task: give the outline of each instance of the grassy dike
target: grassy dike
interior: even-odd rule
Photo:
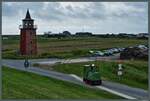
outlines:
[[[38,54],[37,56],[27,57],[30,58],[68,58],[75,58],[85,56],[90,56],[89,50],[102,50],[115,47],[125,47],[137,45],[142,44],[147,44],[148,42],[148,40],[144,39],[126,38],[108,38],[90,37],[75,37],[58,39],[56,38],[47,38],[39,36],[37,38]],[[6,40],[2,40],[2,58],[9,59],[22,59],[26,57],[24,57],[19,55],[19,36],[18,38],[14,38],[11,36]]]
[[[102,80],[105,80],[110,81],[117,82],[128,85],[134,87],[145,89],[147,90],[148,88],[148,63],[147,61],[137,60],[127,60],[123,62],[124,70],[123,75],[119,80],[119,77],[117,75],[117,71],[118,63],[114,61],[103,61],[91,62],[79,63],[63,64],[59,64],[51,66],[45,65],[41,65],[35,64],[36,67],[44,68],[45,69],[52,70],[64,73],[71,74],[75,74],[81,77],[82,77],[83,73],[83,65],[88,64],[92,64],[92,63],[96,64],[99,68],[100,74],[101,72]]]
[[[2,99],[121,99],[121,97],[108,93],[107,92],[95,89],[92,89],[74,84],[55,79],[42,76],[35,74],[17,70],[6,67],[3,66],[2,71]]]

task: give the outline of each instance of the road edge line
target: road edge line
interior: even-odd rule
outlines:
[[[95,87],[100,89],[111,93],[122,97],[128,99],[136,99],[136,98],[122,93],[115,91],[111,89],[109,89],[103,86],[95,86]],[[81,78],[78,76],[74,74],[70,74],[70,76],[71,76],[82,82],[83,82],[82,78]]]

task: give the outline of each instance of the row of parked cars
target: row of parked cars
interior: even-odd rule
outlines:
[[[116,53],[118,53],[122,52],[125,48],[110,48],[110,49],[99,51],[93,51],[91,50],[89,51],[91,55],[92,54],[94,56],[110,56]],[[137,46],[132,46],[128,48],[134,47],[137,47],[143,49],[148,49],[148,45],[135,45]]]
[[[118,53],[124,50],[126,48],[110,48],[110,49],[99,51],[94,51],[90,50],[89,52],[94,56],[110,56],[116,53]]]

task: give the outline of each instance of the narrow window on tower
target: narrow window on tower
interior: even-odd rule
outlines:
[[[29,23],[30,29],[31,27],[31,23]]]
[[[27,27],[27,25],[29,24],[25,23],[25,27]]]

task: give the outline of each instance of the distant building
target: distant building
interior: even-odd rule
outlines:
[[[48,35],[52,33],[51,31],[47,31],[49,32],[44,32],[44,36],[46,34],[48,34]]]
[[[44,32],[44,36],[47,37],[48,37],[53,33],[50,31],[46,32]]]
[[[50,32],[44,32],[44,36],[47,37],[55,37],[59,38],[57,37],[61,38],[71,36],[71,33],[68,31],[63,31],[62,33],[58,32],[60,33],[53,33],[49,31]]]
[[[126,33],[119,33],[119,35],[124,35],[124,36],[128,34]]]
[[[79,36],[92,36],[92,33],[90,32],[78,32],[74,35]]]
[[[136,37],[141,38],[148,38],[149,37],[149,33],[140,33],[136,35],[138,36]]]
[[[137,36],[134,34],[121,33],[120,33],[117,35],[120,37],[125,37],[132,38]]]
[[[34,21],[35,20],[31,19],[31,17],[28,9],[26,15],[25,19],[22,20],[22,25],[19,26],[20,30],[20,51],[21,55],[36,55],[37,53],[37,46],[36,31],[37,27],[34,25]]]

